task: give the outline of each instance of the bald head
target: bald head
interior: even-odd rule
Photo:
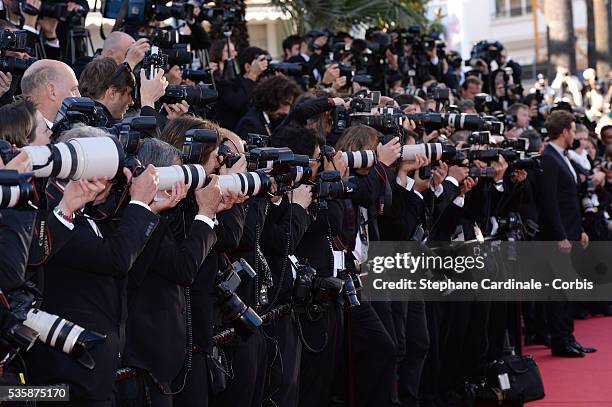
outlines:
[[[72,68],[63,62],[48,59],[44,59],[34,62],[25,72],[21,81],[21,88],[24,95],[35,103],[45,118],[50,121],[53,121],[64,99],[71,96],[80,96],[78,89],[78,82]]]
[[[129,35],[125,33],[118,31],[114,31],[108,35],[103,45],[102,56],[110,58],[114,60],[119,66],[125,60],[127,52],[130,46],[135,42],[133,38]]]

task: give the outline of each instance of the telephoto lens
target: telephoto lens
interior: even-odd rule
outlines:
[[[476,167],[470,167],[469,170],[468,176],[472,178],[490,178],[490,179],[494,178],[495,172],[493,168],[491,167],[482,168]]]
[[[254,172],[226,174],[219,176],[219,182],[221,190],[224,194],[230,192],[243,194],[246,196],[257,196],[269,192],[271,188],[271,178],[263,171],[259,170]]]
[[[375,151],[371,150],[365,150],[361,151],[342,152],[344,162],[349,169],[369,168],[373,166],[376,161],[376,155]]]
[[[203,188],[208,182],[208,178],[203,166],[196,164],[186,164],[182,165],[175,165],[167,167],[157,167],[159,180],[158,185],[158,191],[171,190],[173,186],[178,182],[184,182],[189,190],[197,190]],[[263,171],[260,170],[252,172],[227,174],[219,176],[219,182],[222,193],[227,194],[228,192],[239,193],[249,196],[253,196],[265,193],[269,191],[271,187],[271,182],[270,177]]]
[[[223,292],[223,299],[221,305],[221,310],[230,320],[236,324],[239,332],[247,336],[253,333],[255,329],[263,324],[263,322],[258,314],[250,307],[245,304],[236,293],[229,291]]]
[[[72,138],[66,142],[41,146],[27,146],[22,149],[31,157],[33,175],[38,178],[54,177],[60,179],[69,179],[74,180],[106,177],[111,180],[120,173],[124,165],[125,157],[123,146],[113,137]],[[9,154],[14,155],[18,154],[19,150],[13,149]],[[3,158],[8,154],[4,149],[2,153]]]
[[[182,85],[168,85],[165,91],[165,95],[160,100],[161,103],[166,103],[170,104],[179,103],[184,100],[191,106],[196,106],[203,107],[216,101],[218,97],[217,91],[213,88],[207,85],[198,85],[194,86]]]
[[[159,181],[158,186],[158,190],[162,191],[167,190],[171,190],[174,185],[178,182],[183,182],[189,190],[195,190],[203,188],[206,183],[206,173],[203,166],[195,164],[186,164],[182,165],[175,165],[167,167],[157,167]]]
[[[39,333],[38,339],[42,342],[58,350],[75,357],[80,364],[90,370],[95,369],[95,363],[88,351],[98,342],[102,342],[106,340],[106,335],[101,334],[94,331],[88,330],[56,315],[48,313],[38,309],[29,309],[24,325]]]
[[[443,161],[449,160],[455,157],[456,150],[454,146],[440,143],[420,143],[422,144],[404,145],[401,148],[401,161],[415,161],[418,154],[424,156],[433,162],[442,160]]]
[[[20,174],[15,170],[10,170],[0,169],[0,208],[11,208],[28,201],[33,191],[33,186],[27,179],[33,174]]]
[[[38,60],[35,58],[21,59],[11,56],[0,56],[0,71],[3,72],[10,73],[14,75],[22,75],[33,63]]]

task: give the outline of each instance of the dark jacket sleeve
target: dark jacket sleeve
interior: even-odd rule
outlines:
[[[152,271],[171,282],[186,286],[193,284],[200,268],[211,249],[216,241],[216,233],[203,221],[195,220],[190,229],[189,234],[186,239],[178,244],[166,227],[163,228],[165,233],[158,250],[158,255],[153,265]]]
[[[32,210],[10,209],[4,209],[0,211],[0,254],[0,288],[5,289],[11,289],[16,288],[22,285],[24,281],[29,248],[32,238],[33,225],[35,220],[36,212]]]
[[[307,211],[298,204],[290,204],[286,202],[282,202],[283,209],[271,204],[270,212],[283,210],[282,216],[278,219],[272,214],[268,214],[262,234],[261,239],[261,244],[264,252],[282,255],[286,252],[290,254],[294,252],[296,248],[310,224],[310,219]]]
[[[210,38],[208,34],[205,30],[201,23],[197,22],[193,24],[187,24],[191,31],[191,35],[188,37],[188,41],[191,46],[192,50],[201,49],[207,50],[210,48],[211,44]]]
[[[234,206],[230,209],[217,214],[218,225],[215,228],[217,238],[217,242],[214,249],[218,252],[226,252],[230,253],[236,250],[238,247],[243,234],[246,216],[246,208],[244,204],[239,204]]]
[[[317,99],[307,100],[296,105],[285,121],[287,123],[297,123],[301,125],[307,125],[307,120],[319,114],[334,109],[334,104],[332,98],[322,97]]]
[[[370,170],[365,177],[356,176],[354,180],[356,187],[351,197],[353,203],[357,206],[368,207],[374,204],[377,204],[379,197],[384,196],[386,191],[387,185],[391,183],[395,183],[395,173],[392,169],[381,163],[377,162]]]
[[[545,228],[547,228],[546,235],[558,242],[567,238],[567,234],[564,228],[559,209],[558,200],[558,173],[559,171],[558,164],[552,156],[544,154],[542,155],[541,166],[542,170],[538,178],[538,189],[539,193],[538,200],[540,217]]]
[[[408,190],[395,182],[393,188],[393,195],[392,208],[390,212],[385,211],[385,215],[378,218],[381,237],[384,240],[403,241],[408,240],[412,237],[417,226],[423,222],[422,218],[425,210],[425,205],[424,200],[417,195],[414,191]]]
[[[236,132],[243,140],[247,140],[249,133],[262,134],[267,135],[265,128],[262,125],[254,114],[247,113],[238,123],[236,126]]]
[[[81,241],[78,246],[78,251],[65,256],[61,255],[55,259],[59,266],[63,263],[68,267],[98,274],[112,275],[120,278],[124,277],[131,268],[142,251],[153,233],[160,218],[147,209],[135,204],[128,204],[123,213],[117,227],[113,230],[105,228],[102,238],[96,237],[88,238],[92,233],[76,235]],[[87,225],[79,226],[79,228],[90,227]],[[64,249],[69,249],[67,244]]]

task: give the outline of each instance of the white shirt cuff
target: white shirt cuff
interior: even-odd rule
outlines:
[[[195,218],[195,220],[201,221],[205,223],[212,229],[214,229],[215,223],[212,219],[204,215],[196,215]]]
[[[33,33],[38,35],[39,34],[39,30],[38,30],[34,27],[32,27],[28,25],[23,25],[22,29]]]
[[[458,207],[462,208],[464,205],[465,201],[465,197],[463,196],[457,196],[453,201],[454,204]]]
[[[74,228],[74,224],[68,221],[62,217],[57,214],[57,212],[53,211],[54,216],[64,225],[70,230],[73,230]]]
[[[451,176],[448,176],[444,179],[450,181],[452,183],[457,187],[459,187],[459,183],[457,179]]]
[[[434,193],[436,197],[436,198],[440,196],[443,192],[444,190],[442,184],[439,184],[435,189],[431,188]]]
[[[396,183],[404,188],[409,191],[412,190],[415,182],[413,178],[407,177],[407,181],[406,186],[402,185],[401,181],[399,177],[396,177]]]
[[[134,200],[132,200],[128,203],[133,204],[135,204],[145,208],[150,211],[152,211],[151,210],[150,206],[140,201]]]

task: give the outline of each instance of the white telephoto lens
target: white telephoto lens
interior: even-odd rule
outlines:
[[[354,168],[352,169],[363,168],[368,168],[374,165],[376,158],[376,153],[372,150],[363,150],[365,151],[360,151],[342,152],[343,159],[348,168]]]
[[[106,177],[110,179],[114,178],[118,172],[123,160],[123,150],[113,138],[109,137],[93,137],[89,138],[78,138],[69,140],[66,144],[71,145],[76,153],[76,169],[74,163],[71,165],[70,176],[72,180],[99,178]]]
[[[236,173],[223,175],[219,176],[219,182],[220,188],[223,194],[227,194],[228,192],[239,193],[249,196],[257,195],[260,191],[262,186],[262,182],[260,174],[256,172],[249,172],[247,173]]]
[[[20,193],[20,186],[0,186],[0,208],[11,208],[15,206],[19,203]]]
[[[158,190],[162,191],[167,190],[171,190],[174,185],[178,182],[184,182],[189,189],[196,190],[204,187],[206,179],[206,173],[202,165],[196,164],[187,164],[185,165],[175,165],[167,167],[159,167],[157,168],[159,180],[158,186]]]

